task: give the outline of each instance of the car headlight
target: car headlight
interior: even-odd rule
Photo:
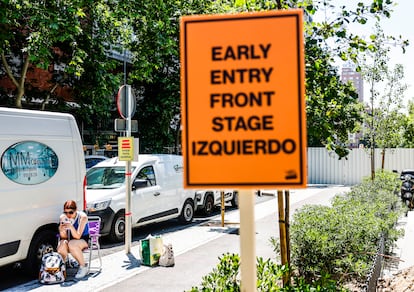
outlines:
[[[108,208],[111,202],[111,200],[105,200],[107,201],[103,201],[90,203],[87,204],[87,209],[89,212],[93,212],[103,210]]]

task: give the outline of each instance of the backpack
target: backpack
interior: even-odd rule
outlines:
[[[45,284],[52,284],[61,283],[65,281],[66,275],[66,269],[64,261],[62,257],[59,253],[55,252],[51,252],[43,255],[39,275],[39,279],[40,283]]]

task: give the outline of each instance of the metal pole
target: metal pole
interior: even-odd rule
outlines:
[[[255,242],[256,238],[255,233],[254,198],[255,198],[253,190],[239,190],[240,226],[240,243],[241,265],[241,292],[253,292],[257,291],[256,278],[257,280],[256,269],[256,265]]]
[[[125,251],[128,255],[131,251],[132,232],[131,211],[131,188],[132,184],[131,179],[131,162],[129,159],[126,163],[125,175],[126,179],[126,197],[125,220]],[[131,137],[131,119],[132,105],[128,103],[128,109],[127,107],[128,115],[126,121],[126,133],[127,137]],[[132,87],[128,86],[126,91],[129,96],[131,96],[131,88]],[[130,103],[131,98],[125,99]]]
[[[221,227],[224,227],[224,223],[225,209],[224,195],[224,191],[222,189],[221,194]]]

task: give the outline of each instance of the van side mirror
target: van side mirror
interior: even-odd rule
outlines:
[[[147,180],[143,179],[138,179],[134,180],[134,181],[132,185],[132,190],[137,190],[135,189],[143,188],[148,186],[148,184]]]

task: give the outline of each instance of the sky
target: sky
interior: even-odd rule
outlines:
[[[408,39],[410,44],[406,49],[406,53],[402,54],[402,49],[398,47],[391,47],[389,67],[394,68],[395,64],[401,64],[404,66],[405,80],[402,81],[409,86],[404,97],[404,103],[406,104],[409,100],[414,101],[414,30],[411,24],[412,19],[414,16],[414,0],[392,0],[396,5],[393,9],[390,19],[381,19],[381,26],[386,35],[390,35],[397,36],[401,35],[404,39]],[[371,25],[365,25],[351,26],[349,29],[353,32],[359,35],[369,35],[374,31],[369,29],[371,28],[375,22],[370,20]],[[353,9],[360,0],[335,0],[330,2],[336,6],[345,5],[348,7]],[[368,84],[364,83],[364,100],[368,103],[370,94],[369,93]],[[369,3],[371,1],[365,0],[361,0],[365,3]],[[330,18],[329,13],[326,13],[326,17]]]
[[[390,56],[392,64],[401,64],[404,66],[405,78],[405,82],[409,87],[406,93],[406,100],[410,100],[414,101],[414,30],[411,24],[414,10],[414,1],[410,0],[395,0],[398,5],[395,7],[390,19],[384,20],[383,27],[385,33],[397,36],[402,35],[404,39],[408,39],[410,44],[407,48],[406,53],[402,54],[400,48],[393,48]]]

